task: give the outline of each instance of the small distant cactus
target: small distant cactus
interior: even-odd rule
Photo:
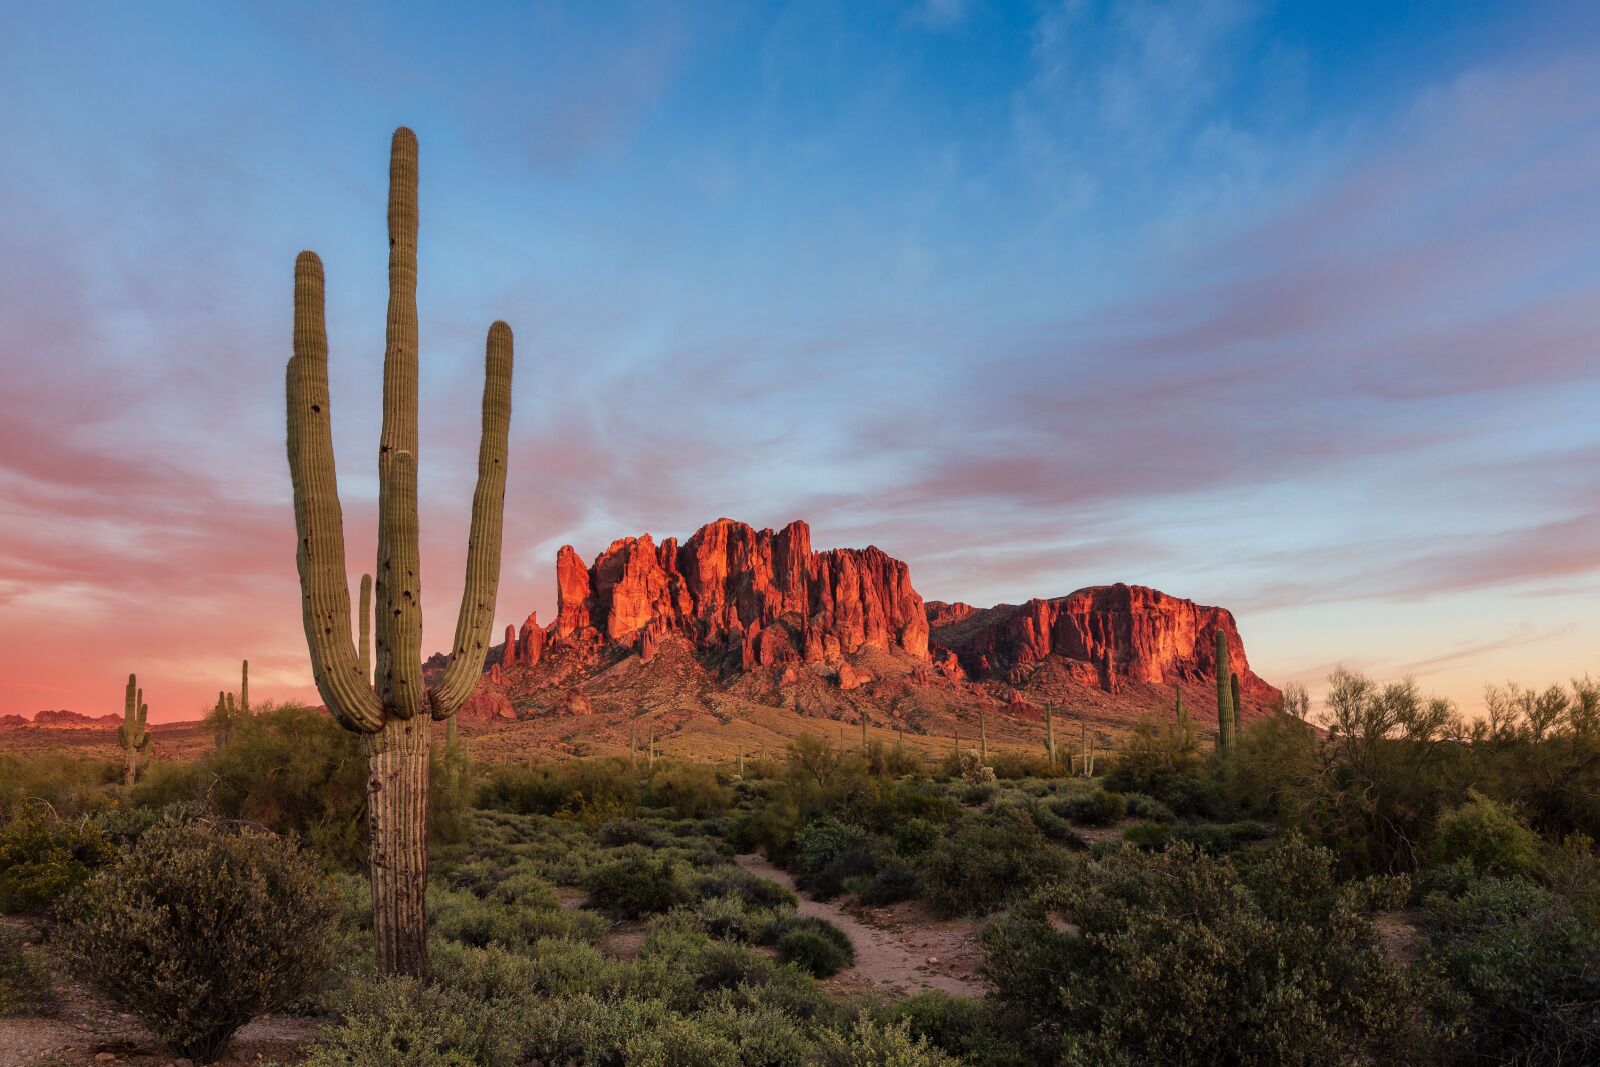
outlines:
[[[984,709],[980,706],[978,714],[980,730],[980,741],[979,754],[984,763],[988,762],[986,727],[986,715]]]
[[[150,738],[146,727],[148,709],[142,698],[142,689],[137,686],[136,676],[130,673],[126,687],[124,720],[118,729],[119,743],[124,753],[124,785],[130,787],[136,783],[140,764],[140,757],[149,746]]]
[[[977,750],[968,749],[961,752],[959,758],[959,775],[967,782],[976,784],[993,783],[997,779],[993,768],[987,765],[982,756]]]
[[[1217,749],[1219,753],[1226,753],[1231,747],[1234,722],[1231,677],[1227,638],[1225,633],[1219,626],[1216,632],[1215,670],[1218,698],[1218,734]]]
[[[1057,763],[1057,751],[1054,727],[1053,705],[1047,705],[1045,709],[1046,733],[1046,749],[1050,767],[1054,768]]]

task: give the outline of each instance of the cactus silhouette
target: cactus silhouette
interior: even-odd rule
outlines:
[[[1218,737],[1217,748],[1219,752],[1227,752],[1231,746],[1234,722],[1230,665],[1226,633],[1219,627],[1216,633],[1215,669],[1218,698]]]
[[[482,669],[492,626],[499,574],[512,377],[512,334],[505,322],[495,322],[488,331],[478,471],[468,543],[465,585],[450,657],[435,685],[425,687],[421,667],[421,618],[417,496],[418,406],[417,272],[418,154],[415,134],[401,127],[392,138],[388,211],[390,283],[383,376],[383,414],[378,452],[379,520],[374,606],[376,667],[370,684],[351,638],[350,598],[331,432],[323,268],[315,252],[301,252],[295,266],[293,354],[287,369],[287,453],[293,487],[304,626],[317,690],[340,725],[365,736],[368,759],[369,857],[378,966],[383,973],[426,974],[427,962],[424,902],[430,732],[422,715],[448,720],[470,694]]]
[[[142,689],[137,687],[136,676],[130,673],[126,686],[124,720],[118,729],[118,739],[124,753],[124,785],[131,787],[136,783],[139,769],[139,757],[149,747],[150,739],[146,727],[148,709],[142,699]]]

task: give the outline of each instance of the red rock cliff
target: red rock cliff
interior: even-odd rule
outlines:
[[[723,518],[702,528],[681,544],[671,537],[657,546],[649,535],[615,541],[586,569],[569,545],[558,554],[558,617],[553,637],[563,640],[590,628],[611,643],[625,647],[652,646],[666,633],[679,633],[698,646],[740,651],[742,664],[832,660],[862,648],[897,649],[923,659],[928,656],[928,624],[923,602],[910,583],[908,566],[874,547],[813,552],[808,525],[797,520],[776,533]]]
[[[1113,690],[1123,681],[1165,683],[1214,679],[1215,635],[1219,628],[1227,637],[1231,670],[1238,673],[1245,692],[1265,701],[1277,691],[1251,672],[1233,616],[1226,609],[1204,606],[1145,587],[1118,584],[1081,589],[1067,596],[983,609],[934,601],[928,604],[934,646],[952,649],[969,675],[979,678],[1020,671],[1052,654],[1066,658],[1103,688]]]

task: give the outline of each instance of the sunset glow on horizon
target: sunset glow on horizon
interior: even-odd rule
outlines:
[[[1320,686],[1336,663],[1418,683],[1476,713],[1485,682],[1545,685],[1600,670],[1600,210],[1600,8],[1579,3],[1276,5],[1243,1],[1002,4],[938,0],[919,5],[493,5],[398,12],[375,6],[77,4],[0,10],[0,323],[0,713],[120,711],[127,673],[137,671],[154,722],[199,718],[249,659],[254,699],[315,699],[301,622],[283,416],[295,254],[314,248],[326,266],[333,423],[353,591],[376,543],[376,450],[387,275],[384,201],[390,131],[404,123],[420,138],[421,504],[425,653],[446,648],[457,613],[475,468],[485,329],[502,318],[516,330],[517,359],[498,625],[554,618],[556,549],[570,542],[586,561],[624,535],[685,536],[721,515],[766,527],[807,520],[816,548],[875,545],[906,563],[922,597],[988,606],[1125,581],[1234,611],[1254,670],[1272,683]]]

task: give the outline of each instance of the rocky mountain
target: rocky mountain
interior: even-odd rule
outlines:
[[[123,716],[113,713],[97,716],[92,716],[69,710],[40,710],[30,720],[15,714],[0,715],[0,727],[20,728],[25,727],[61,729],[99,729],[114,728],[122,723]]]
[[[814,550],[808,525],[797,521],[775,532],[720,518],[681,542],[641,536],[616,540],[588,564],[568,545],[556,556],[558,602],[555,620],[543,626],[532,614],[489,653],[483,680],[462,713],[468,719],[541,721],[579,717],[563,735],[581,750],[588,735],[612,735],[643,715],[666,731],[709,717],[727,723],[777,709],[792,715],[899,727],[909,732],[948,734],[983,711],[1035,725],[1047,705],[1083,719],[1124,725],[1148,709],[1169,706],[1180,691],[1191,708],[1214,707],[1215,638],[1219,629],[1226,635],[1231,670],[1240,674],[1246,717],[1258,716],[1280,694],[1251,671],[1232,613],[1135,585],[1095,586],[1057,597],[986,608],[923,600],[912,584],[908,565],[876,548]]]

